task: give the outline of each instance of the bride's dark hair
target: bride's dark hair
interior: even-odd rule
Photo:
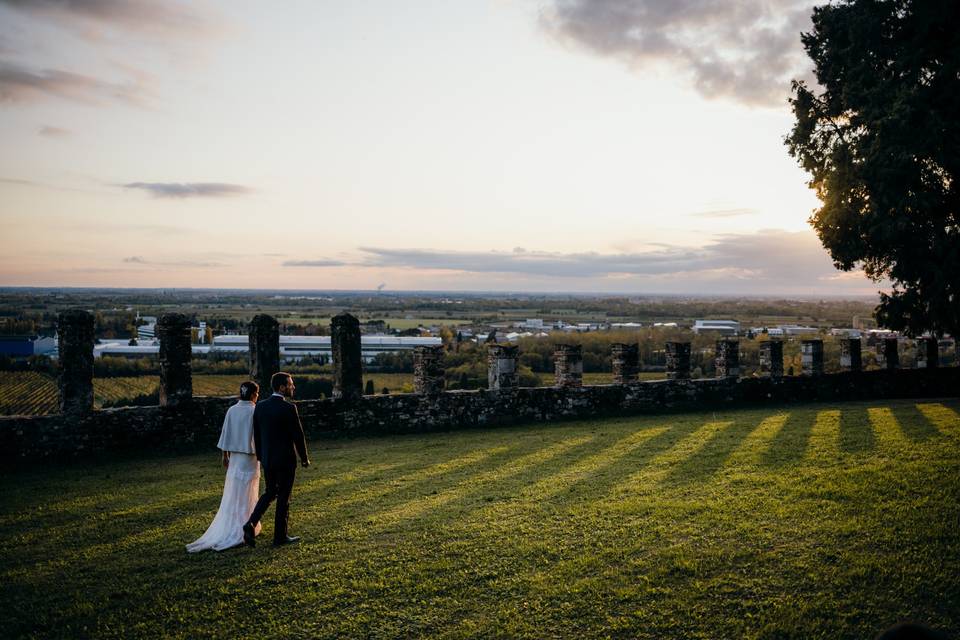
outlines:
[[[246,381],[240,384],[240,400],[250,400],[259,390],[258,384],[252,381]]]

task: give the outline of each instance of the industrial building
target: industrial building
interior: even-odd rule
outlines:
[[[371,335],[363,335],[361,339],[361,353],[365,361],[370,361],[380,353],[393,353],[413,350],[417,346],[438,346],[442,344],[441,337],[410,337]],[[295,361],[305,357],[331,356],[331,338],[327,336],[279,336],[281,360],[287,362]],[[215,336],[211,345],[197,344],[192,346],[193,356],[204,356],[210,354],[246,354],[249,349],[249,339],[247,335],[236,334]],[[159,354],[159,340],[149,340],[132,347],[126,342],[113,342],[97,344],[94,348],[95,357],[110,356],[132,357],[153,356]]]

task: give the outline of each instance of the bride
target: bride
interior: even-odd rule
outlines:
[[[259,387],[255,382],[247,381],[240,385],[240,400],[227,411],[218,445],[222,452],[222,463],[227,470],[222,498],[219,509],[211,524],[202,536],[185,547],[189,553],[210,549],[218,551],[243,544],[243,524],[247,522],[258,500],[259,492],[260,466],[255,454],[253,434],[253,414],[259,394]],[[259,534],[261,524],[257,524],[255,533]]]

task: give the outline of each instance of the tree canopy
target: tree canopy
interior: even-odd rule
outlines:
[[[960,335],[960,198],[957,181],[960,170],[960,3],[955,0],[843,0],[813,9],[813,31],[802,35],[803,46],[814,63],[818,87],[795,80],[791,101],[796,122],[785,141],[790,153],[811,176],[810,184],[823,204],[809,220],[838,269],[849,271],[859,267],[876,282],[890,280],[891,292],[882,294],[876,312],[879,323],[913,336],[927,331]]]

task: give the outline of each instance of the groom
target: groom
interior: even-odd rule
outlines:
[[[289,536],[287,529],[290,498],[293,487],[298,456],[303,467],[308,467],[310,463],[306,449],[304,433],[295,404],[286,400],[293,397],[295,386],[290,373],[278,372],[271,377],[272,396],[258,403],[253,414],[254,443],[257,458],[262,464],[265,477],[265,492],[258,501],[247,523],[243,525],[244,542],[251,547],[255,545],[255,528],[272,501],[277,500],[273,544],[277,546],[295,543],[301,539],[297,536]]]

